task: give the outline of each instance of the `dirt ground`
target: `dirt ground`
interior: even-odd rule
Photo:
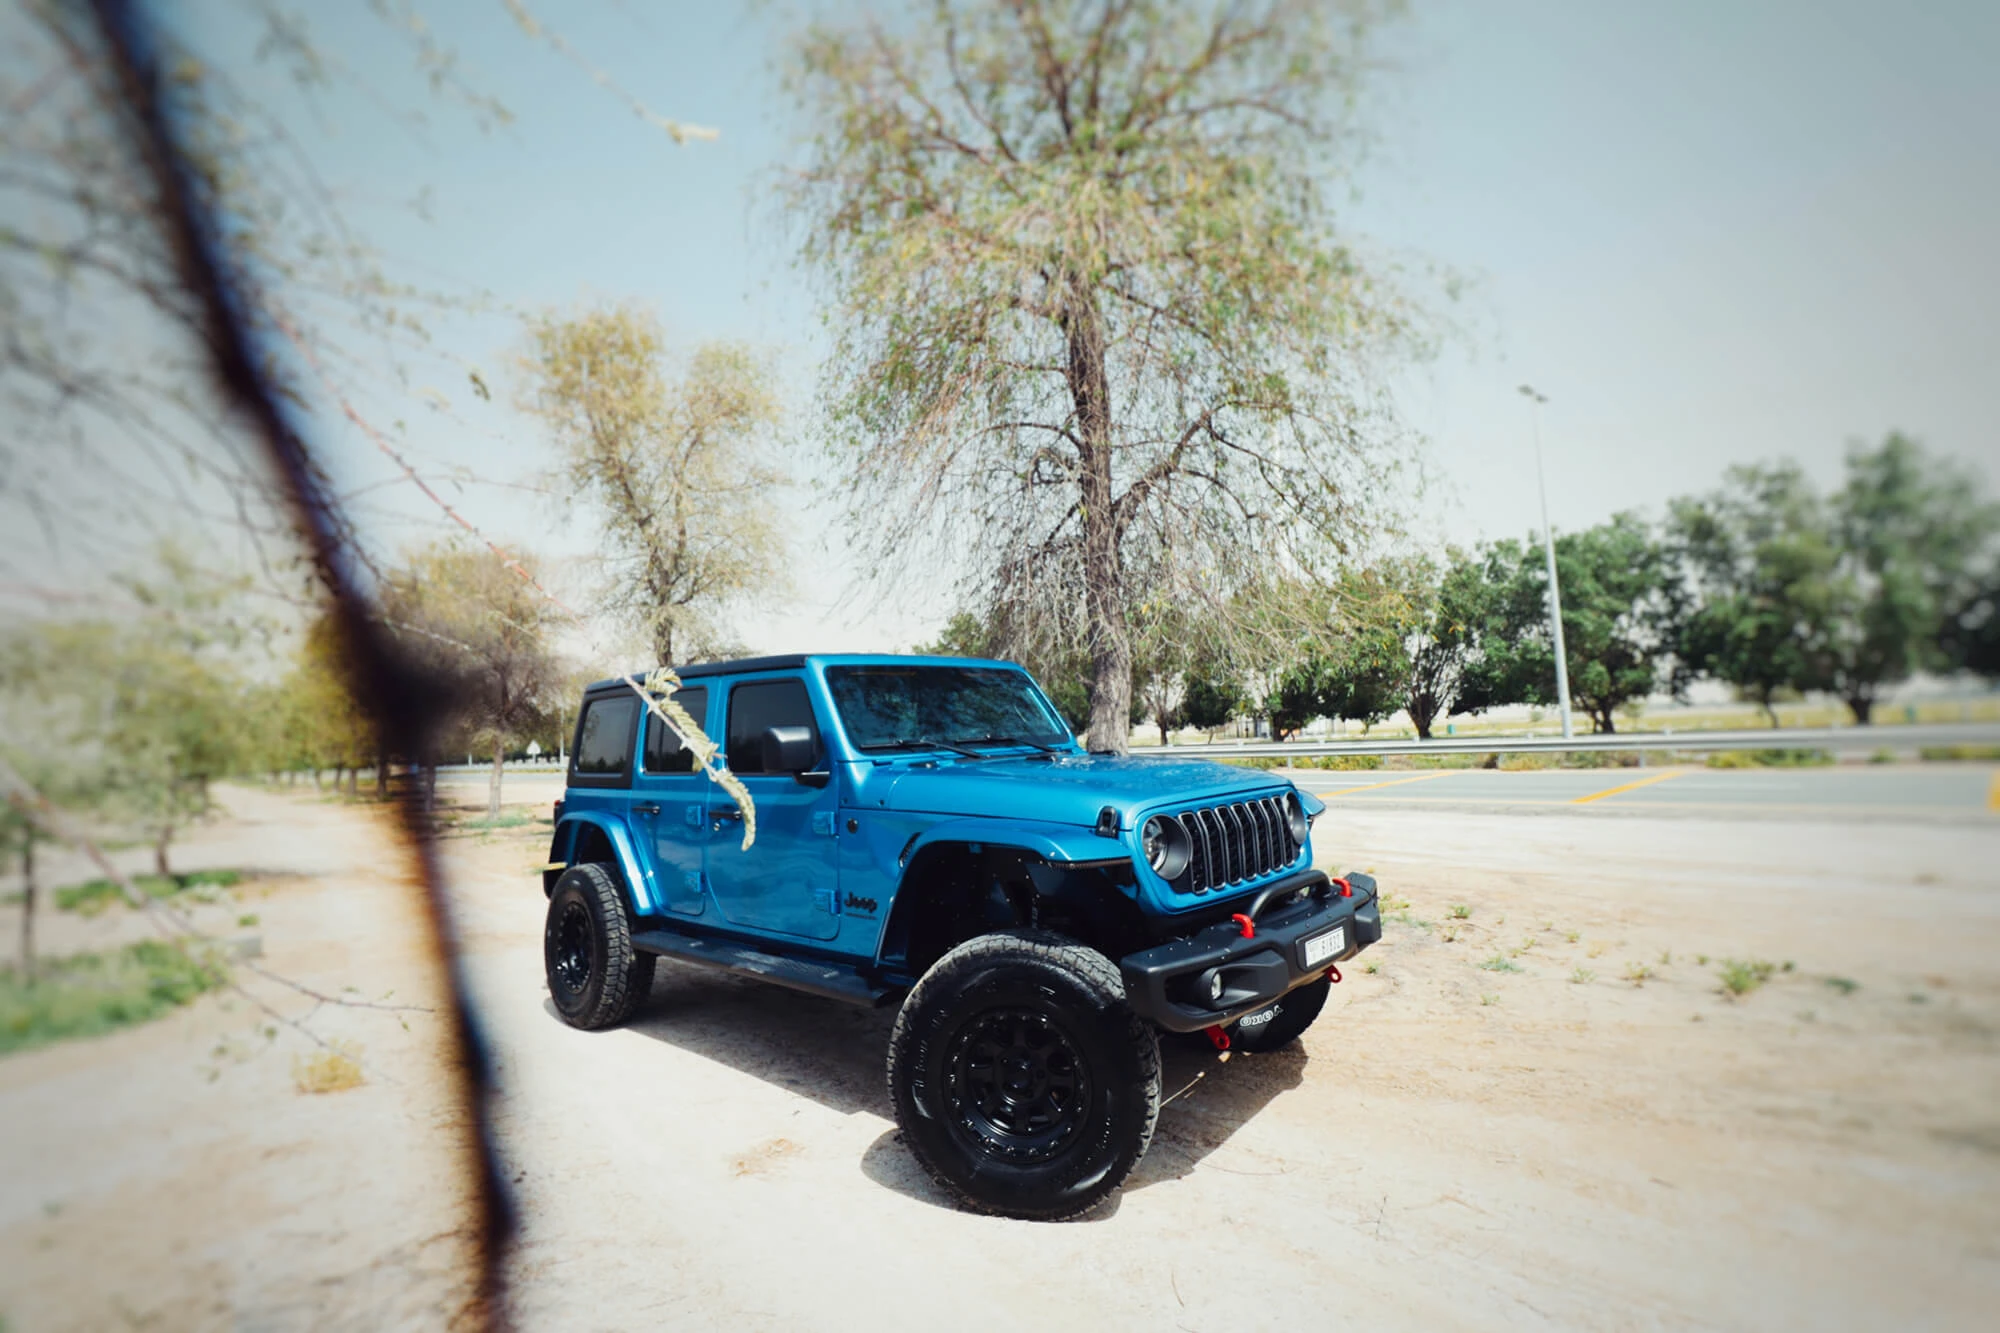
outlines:
[[[1383,943],[1350,968],[1300,1050],[1222,1062],[1202,1045],[1169,1048],[1169,1102],[1151,1152],[1122,1194],[1079,1223],[1037,1226],[952,1210],[898,1144],[881,1073],[890,1017],[663,963],[650,1004],[628,1029],[591,1035],[565,1029],[549,1009],[539,958],[541,826],[447,839],[463,940],[504,1086],[498,1122],[523,1224],[510,1264],[514,1313],[522,1327],[941,1328],[1277,1328],[1315,1320],[1375,1327],[1987,1327],[2000,1301],[2000,820],[1945,825],[1336,807],[1317,835],[1324,864],[1373,870],[1396,905]],[[319,1097],[295,1090],[291,1062],[308,1045],[241,995],[215,996],[143,1028],[0,1061],[0,1308],[10,1329],[444,1327],[462,1312],[469,1289],[456,1148],[464,1131],[440,1071],[438,1015],[326,1006],[267,981],[249,995],[363,1049],[364,1085]],[[375,814],[310,798],[231,790],[232,819],[197,834],[184,864],[253,866],[273,876],[201,911],[224,934],[253,912],[268,968],[327,995],[434,1005],[436,969],[421,950],[409,881]],[[119,911],[46,929],[52,947],[100,947],[138,925]],[[1771,981],[1738,1000],[1721,993],[1721,959],[1771,961]]]

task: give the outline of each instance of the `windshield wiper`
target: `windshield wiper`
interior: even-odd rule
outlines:
[[[932,737],[920,737],[916,738],[900,738],[882,745],[864,747],[871,749],[889,748],[894,749],[941,749],[951,751],[965,757],[976,759],[982,759],[988,757],[980,752],[955,743]]]
[[[1059,752],[1057,748],[1022,736],[990,734],[985,736],[970,738],[959,738],[963,744],[1017,745],[1030,747],[1044,754],[1054,754]]]

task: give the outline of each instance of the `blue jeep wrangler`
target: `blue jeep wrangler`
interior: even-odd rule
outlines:
[[[1269,774],[1198,760],[1086,754],[1030,674],[1011,662],[937,657],[813,655],[759,658],[684,667],[674,701],[723,748],[727,769],[750,799],[755,838],[744,848],[744,811],[624,678],[586,689],[545,877],[545,967],[554,1005],[568,1024],[591,1029],[623,1022],[648,995],[657,957],[703,965],[866,1006],[902,1002],[888,1049],[887,1081],[905,1141],[932,1176],[969,1206],[1010,1216],[1055,1219],[1083,1212],[1119,1186],[1148,1147],[1161,1098],[1158,1032],[1207,1033],[1218,1047],[1265,1051],[1294,1041],[1322,1010],[1337,964],[1381,938],[1374,882],[1362,874],[1336,880],[1311,867],[1310,828],[1321,802]]]

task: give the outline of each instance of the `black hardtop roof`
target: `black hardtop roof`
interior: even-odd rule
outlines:
[[[673,668],[682,681],[692,681],[704,677],[803,667],[812,657],[862,663],[908,661],[973,662],[1018,667],[1018,664],[996,659],[970,658],[933,654],[782,654],[687,664]],[[587,694],[625,686],[624,677],[612,677],[592,683],[586,689]],[[634,678],[643,681],[651,667],[632,672]]]

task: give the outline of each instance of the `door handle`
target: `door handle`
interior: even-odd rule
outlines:
[[[644,803],[636,803],[631,807],[635,813],[647,815],[659,815],[661,808],[657,803],[646,802]]]
[[[743,817],[741,810],[733,806],[717,807],[710,811],[710,815],[714,829],[720,829],[723,823],[727,821],[741,821]]]

